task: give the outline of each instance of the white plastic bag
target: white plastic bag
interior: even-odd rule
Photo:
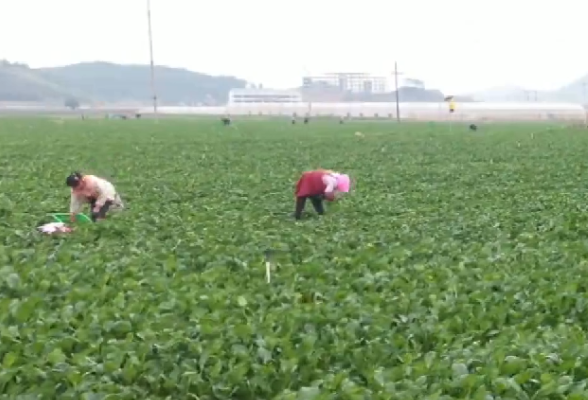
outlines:
[[[47,234],[64,233],[68,233],[72,232],[72,229],[63,223],[61,222],[51,222],[53,223],[48,223],[41,226],[37,228],[40,232]]]

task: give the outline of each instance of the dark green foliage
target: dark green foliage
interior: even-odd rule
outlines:
[[[588,142],[585,131],[526,125],[511,126],[489,125],[473,136],[466,125],[404,125],[316,120],[309,127],[288,122],[234,121],[235,129],[226,129],[217,119],[186,121],[63,121],[3,119],[0,131],[0,392],[8,398],[63,399],[218,399],[360,399],[389,400],[586,399],[588,304],[584,279],[588,261],[585,176]],[[62,179],[74,168],[112,178],[129,209],[99,224],[81,227],[69,237],[42,237],[32,231],[44,212],[67,210],[68,195]],[[356,180],[355,192],[339,203],[328,205],[327,215],[293,222],[293,185],[300,172],[317,166],[349,172]],[[265,282],[265,262],[273,264],[272,284]]]

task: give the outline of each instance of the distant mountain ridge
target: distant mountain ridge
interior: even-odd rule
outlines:
[[[24,64],[0,61],[0,102],[32,102],[81,104],[105,103],[150,104],[152,100],[150,65],[123,65],[106,62],[89,62],[49,68],[31,68]],[[155,66],[155,84],[159,105],[219,105],[227,103],[230,89],[246,88],[249,84],[245,80],[227,76],[212,76],[183,69],[160,66]],[[343,91],[338,88],[322,88],[315,92],[300,88],[306,101],[347,102],[386,102],[395,101],[396,97],[395,93],[355,93]],[[438,90],[425,89],[424,85],[420,87],[403,86],[399,88],[400,101],[432,102],[443,101],[444,95]],[[465,97],[461,101],[473,101]]]
[[[384,93],[367,93],[346,91],[334,86],[326,86],[322,85],[321,87],[302,87],[297,89],[301,91],[304,101],[317,102],[392,102],[396,102],[396,91]],[[399,86],[398,91],[398,97],[400,101],[407,102],[443,102],[446,96],[440,91],[436,89],[425,89],[424,84],[420,87],[410,86]],[[466,102],[471,102],[475,100],[467,96],[455,96],[455,101]]]
[[[152,98],[150,78],[150,67],[146,65],[123,65],[105,62],[82,63],[59,67],[33,69],[24,64],[12,63],[0,60],[0,101],[14,101],[25,102],[54,101],[63,103],[64,99],[74,98],[82,102],[150,102]],[[230,76],[215,76],[194,72],[184,69],[161,66],[155,66],[155,83],[158,100],[162,105],[183,103],[188,104],[202,103],[207,104],[224,104],[227,100],[228,92],[234,88],[243,88],[248,84],[245,80]]]
[[[335,102],[339,103],[348,102],[396,102],[396,92],[382,93],[358,93],[339,90],[338,88],[322,88],[318,89],[300,88],[302,95],[304,101],[319,102]],[[400,101],[413,102],[438,102],[443,101],[444,97],[443,93],[437,90],[429,90],[420,88],[406,87],[399,87],[398,91]]]
[[[529,89],[518,86],[505,86],[492,88],[477,92],[466,94],[477,101],[496,102],[512,102],[516,101],[521,102],[533,101],[548,102],[568,102],[573,103],[588,104],[588,75],[586,75],[558,89],[550,91]]]
[[[26,64],[9,62],[0,60],[0,102],[33,102],[56,103],[63,105],[65,101],[73,99],[84,104],[107,103],[149,104],[152,100],[149,65],[123,65],[106,62],[89,62],[50,68],[30,68]],[[155,84],[159,105],[218,105],[225,104],[230,90],[247,87],[247,81],[231,76],[213,76],[184,69],[161,66],[155,66]],[[456,100],[462,102],[475,101],[498,102],[524,102],[528,101],[588,103],[588,74],[554,91],[537,91],[515,86],[505,86],[467,94],[445,93],[455,95]],[[351,101],[382,102],[396,101],[395,92],[378,94],[344,92],[336,89],[306,90],[302,88],[303,97],[308,101],[347,102]],[[401,101],[418,101],[434,102],[443,101],[444,95],[440,90],[426,89],[422,87],[399,87],[399,97]]]

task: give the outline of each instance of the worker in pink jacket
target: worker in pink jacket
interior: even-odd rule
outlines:
[[[123,203],[114,186],[106,180],[93,175],[84,175],[78,172],[74,172],[66,178],[66,185],[71,188],[70,215],[72,221],[75,221],[76,215],[80,213],[85,204],[90,204],[91,210],[91,218],[94,222],[105,218],[108,211],[113,210],[120,210],[124,208]]]
[[[345,174],[341,174],[331,170],[320,169],[318,170],[308,171],[304,172],[298,181],[295,188],[296,206],[294,216],[296,220],[301,219],[305,206],[306,201],[308,198],[319,215],[323,215],[324,211],[323,200],[331,201],[335,201],[338,195],[349,192],[350,188],[350,177]]]

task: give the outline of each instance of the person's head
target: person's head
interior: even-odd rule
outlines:
[[[79,172],[73,172],[73,173],[69,175],[66,179],[66,185],[69,187],[73,189],[79,188],[82,183],[83,179],[83,175]]]
[[[344,174],[339,174],[336,176],[337,182],[337,189],[336,189],[338,192],[345,193],[349,192],[350,188],[350,178],[348,175]]]

